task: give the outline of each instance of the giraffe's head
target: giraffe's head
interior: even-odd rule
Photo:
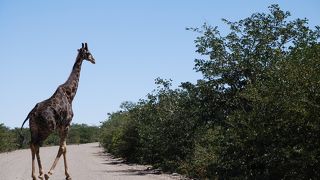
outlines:
[[[94,58],[88,49],[87,43],[82,43],[82,48],[80,49],[78,49],[79,54],[78,56],[82,58],[84,60],[90,61],[91,63],[95,64],[95,60]]]

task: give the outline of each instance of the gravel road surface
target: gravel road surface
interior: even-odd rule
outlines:
[[[119,159],[112,158],[110,154],[103,153],[103,149],[96,143],[89,143],[91,144],[73,145],[67,145],[67,155],[69,171],[73,180],[145,180],[149,180],[153,179],[157,180],[161,180],[184,179],[176,173],[172,174],[163,174],[147,166],[132,164],[125,164]],[[29,148],[24,150],[19,150],[7,153],[0,153],[0,180],[31,180],[31,153]],[[47,172],[53,162],[58,150],[58,146],[51,147],[40,147],[40,155],[44,170]],[[62,155],[53,174],[50,179],[55,180],[64,180],[65,178],[64,173],[63,158]],[[36,171],[38,176],[38,168],[36,165]]]

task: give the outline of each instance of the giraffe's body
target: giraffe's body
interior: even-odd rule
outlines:
[[[55,92],[50,98],[39,103],[35,106],[28,116],[30,120],[29,119],[29,124],[31,135],[31,142],[40,145],[54,130],[58,130],[64,127],[69,127],[71,121],[73,116],[72,105],[68,100],[66,93],[60,85]]]
[[[36,179],[35,172],[35,163],[34,161],[36,155],[37,159],[39,168],[39,179],[44,179],[42,178],[48,179],[62,154],[64,158],[65,170],[66,179],[71,179],[68,170],[66,156],[66,140],[68,132],[73,115],[72,106],[72,102],[75,96],[78,86],[81,68],[83,60],[87,60],[93,63],[95,63],[94,59],[90,52],[88,51],[87,44],[82,44],[82,48],[78,50],[79,52],[74,65],[71,73],[69,77],[65,83],[59,86],[55,92],[50,98],[39,103],[34,107],[28,115],[21,128],[22,128],[25,122],[29,119],[29,124],[31,135],[31,141],[30,145],[32,154],[32,177],[34,180]],[[39,148],[43,141],[55,130],[59,133],[60,139],[60,147],[56,158],[49,172],[44,175],[41,164],[39,152]]]

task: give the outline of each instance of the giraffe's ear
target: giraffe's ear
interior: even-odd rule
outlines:
[[[85,50],[89,51],[88,50],[88,47],[86,42],[85,44]]]

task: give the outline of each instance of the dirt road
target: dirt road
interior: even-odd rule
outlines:
[[[92,144],[74,145],[68,145],[67,149],[68,151],[68,158],[70,174],[73,180],[149,180],[153,179],[158,180],[163,180],[182,179],[182,177],[175,174],[160,174],[154,170],[150,170],[150,167],[139,165],[130,165],[122,163],[121,160],[112,158],[109,154],[103,153],[103,149],[97,145],[99,143],[90,143]],[[31,180],[31,153],[29,149],[25,149],[7,153],[0,153],[0,180]],[[51,165],[55,157],[58,150],[57,146],[53,147],[40,147],[40,154],[45,172],[47,172]],[[59,161],[54,173],[50,179],[55,180],[65,180],[63,164],[63,157]]]

